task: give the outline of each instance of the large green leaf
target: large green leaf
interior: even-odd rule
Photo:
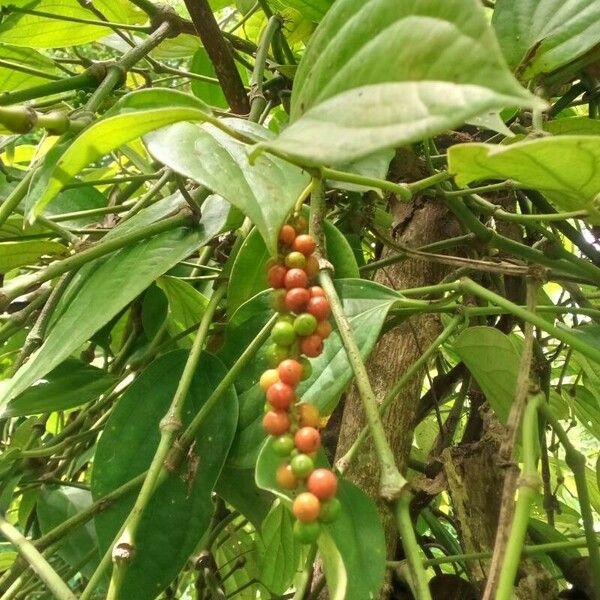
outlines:
[[[0,25],[0,41],[20,46],[39,48],[56,48],[87,43],[108,35],[112,31],[105,26],[77,23],[50,17],[10,12]],[[26,4],[27,8],[65,18],[98,19],[93,13],[85,8],[76,0],[35,0]],[[146,18],[144,14],[136,10],[127,2],[114,2],[114,0],[94,0],[94,5],[109,21],[127,23],[143,22]],[[23,1],[13,3],[23,5]]]
[[[248,160],[247,145],[234,139],[210,124],[180,123],[144,137],[149,150],[156,159],[178,172],[196,181],[222,196],[249,217],[260,232],[272,254],[276,255],[278,232],[291,211],[298,197],[309,181],[309,176],[298,168],[274,157],[260,156],[252,166]],[[255,139],[269,139],[274,134],[259,125],[238,119],[230,118],[224,120],[228,125]]]
[[[41,530],[44,535],[70,518],[89,508],[93,502],[89,491],[66,486],[54,487],[42,486],[38,497],[36,510]],[[82,574],[89,578],[94,571],[99,561],[99,556],[96,551],[85,564],[81,564],[82,560],[97,547],[97,538],[92,521],[74,529],[61,539],[61,545],[58,551],[59,556],[72,567],[77,567]]]
[[[583,136],[565,135],[554,137],[549,137],[515,143],[507,146],[473,143],[450,146],[448,153],[448,168],[454,175],[458,185],[464,186],[474,181],[493,179],[510,179],[525,187],[543,191],[558,209],[569,211],[586,209],[591,213],[594,221],[600,220],[600,214],[594,200],[600,190],[600,171],[598,165],[600,158],[600,136],[587,135]]]
[[[47,255],[51,256],[64,254],[67,249],[63,244],[57,242],[46,240],[25,240],[23,241],[16,241],[0,242],[0,273],[4,273],[24,265],[36,263],[42,256]]]
[[[394,0],[338,0],[328,12],[313,36],[298,68],[292,96],[292,124],[273,142],[262,143],[260,147],[284,152],[310,165],[335,164],[357,160],[384,148],[392,148],[437,134],[488,111],[509,106],[542,106],[542,102],[520,87],[506,66],[481,4],[478,0],[416,0],[409,2]]]
[[[123,598],[154,599],[183,567],[209,525],[213,510],[211,494],[224,462],[234,434],[237,418],[237,404],[235,391],[231,388],[221,399],[219,406],[210,412],[197,433],[192,452],[198,462],[195,468],[191,458],[183,462],[180,471],[168,479],[153,495],[141,520],[136,538],[137,552],[127,571],[121,592]],[[150,365],[126,391],[111,414],[95,454],[91,485],[94,499],[99,499],[147,469],[158,446],[160,435],[159,426],[169,407],[187,358],[187,352],[179,350],[162,356]],[[225,368],[214,356],[203,352],[184,405],[183,420],[184,427],[191,421],[226,374]],[[94,517],[102,554],[109,547],[137,497],[136,491],[113,503],[110,508]]]
[[[541,73],[548,73],[568,63],[584,54],[600,42],[600,3],[594,0],[508,0],[496,0],[492,22],[505,57],[511,67],[525,79],[530,79]]]
[[[115,382],[115,378],[107,372],[76,359],[69,358],[47,374],[44,379],[25,391],[9,402],[4,410],[0,412],[2,418],[21,416],[70,409],[91,402],[104,392]]]
[[[383,583],[386,570],[386,545],[384,532],[376,505],[373,500],[357,487],[344,479],[339,479],[337,496],[343,506],[339,518],[327,528],[340,554],[346,570],[349,575],[349,584],[344,600],[360,600],[379,597],[379,591]],[[360,573],[360,577],[353,577],[354,573]]]
[[[399,296],[391,290],[373,282],[355,279],[336,280],[336,287],[343,303],[344,311],[348,318],[363,359],[367,358],[375,344],[388,311],[395,302],[399,301]],[[239,376],[236,385],[240,398],[240,417],[237,434],[229,456],[229,464],[241,468],[248,468],[253,466],[264,439],[264,432],[261,425],[264,402],[264,393],[257,383],[260,375],[267,367],[263,354],[258,356]],[[337,404],[341,394],[352,378],[352,371],[338,333],[335,329],[325,343],[323,353],[317,358],[311,360],[313,371],[311,377],[298,387],[298,394],[304,401],[318,406],[322,414],[329,414]],[[226,364],[231,365],[273,313],[269,303],[270,292],[263,292],[240,307],[233,316],[227,330],[225,343],[219,354]]]
[[[40,196],[29,194],[26,208],[30,217],[40,215],[44,208],[71,179],[90,163],[104,156],[113,150],[155,129],[159,129],[175,122],[187,120],[205,120],[211,117],[209,108],[199,100],[190,95],[172,90],[158,89],[136,91],[127,95],[114,106],[109,113],[86,129],[68,145],[63,145],[60,153],[53,157],[49,180]]]
[[[4,66],[0,66],[0,91],[7,92],[23,89],[46,83],[50,80],[56,79],[60,77],[60,72],[49,58],[30,48],[0,44],[0,60],[17,65],[29,67],[48,74],[48,77],[44,77],[27,73]],[[0,100],[3,98],[0,93]]]
[[[260,580],[273,594],[282,595],[288,590],[296,573],[301,555],[301,547],[293,535],[293,525],[294,519],[289,509],[281,503],[277,503],[264,520],[260,530],[260,543],[259,556]]]
[[[253,230],[246,239],[241,247],[231,272],[228,289],[228,311],[231,315],[245,302],[258,293],[268,288],[266,277],[266,266],[270,256],[265,243],[256,230]],[[359,271],[352,250],[342,233],[329,221],[325,221],[325,234],[328,259],[334,267],[336,276],[340,278],[359,278]],[[308,218],[308,210],[303,213]]]
[[[493,327],[475,326],[463,330],[457,337],[454,343],[454,349],[465,364],[477,382],[493,410],[502,421],[506,422],[515,395],[517,378],[520,360],[519,353],[509,337]]]
[[[292,8],[300,12],[302,16],[315,22],[320,21],[332,5],[334,0],[270,0],[273,6],[280,10],[287,8]]]
[[[212,197],[203,205],[203,216],[198,228],[181,227],[155,236],[119,250],[86,265],[79,270],[67,288],[55,311],[49,332],[43,344],[17,372],[11,379],[0,382],[0,406],[16,396],[59,364],[116,315],[157,278],[209,240],[220,231],[227,218],[228,205],[216,197]],[[105,237],[111,238],[135,229],[146,223],[150,215],[156,217],[165,211],[172,212],[183,205],[184,201],[176,196],[158,203],[126,221]]]

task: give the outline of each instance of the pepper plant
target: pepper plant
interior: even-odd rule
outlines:
[[[0,599],[344,599],[395,598],[418,599],[600,598],[599,491],[600,385],[600,119],[600,3],[588,0],[104,0],[0,0]]]

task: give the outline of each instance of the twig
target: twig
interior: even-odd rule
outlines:
[[[216,74],[226,99],[232,111],[238,114],[247,114],[251,108],[240,76],[235,65],[232,53],[224,38],[209,4],[207,0],[184,0],[195,28],[215,69]]]
[[[341,301],[333,284],[330,271],[331,267],[325,257],[325,244],[323,230],[325,203],[324,187],[322,182],[318,182],[313,189],[311,203],[312,212],[310,223],[310,230],[317,244],[317,254],[320,266],[319,281],[330,303],[333,316],[336,322],[345,351],[355,376],[357,386],[363,405],[368,426],[374,441],[376,451],[381,467],[380,494],[384,499],[391,501],[398,498],[406,481],[397,468],[392,451],[388,443],[379,412],[379,407],[370,383],[368,375],[349,323],[344,313]]]
[[[484,600],[490,600],[496,597],[502,571],[507,560],[511,560],[508,554],[509,535],[511,531],[511,525],[515,511],[515,504],[514,500],[519,476],[519,468],[515,461],[515,448],[522,416],[531,390],[530,379],[531,366],[533,351],[533,326],[529,323],[524,324],[524,341],[517,381],[514,401],[511,406],[506,426],[505,434],[499,452],[499,458],[500,466],[506,469],[503,486],[500,511],[494,546],[494,551],[488,575],[484,596]],[[537,283],[528,280],[527,289],[527,309],[533,314],[535,310],[537,287]]]

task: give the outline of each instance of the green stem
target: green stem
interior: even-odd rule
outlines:
[[[575,349],[596,362],[600,362],[600,351],[587,343],[577,335],[569,332],[568,330],[556,327],[546,319],[523,308],[513,303],[507,299],[479,285],[467,278],[461,279],[458,287],[462,292],[471,293],[489,302],[505,309],[517,317],[545,331],[554,337]]]
[[[93,186],[116,185],[123,183],[137,181],[143,181],[161,178],[162,173],[158,173],[133,175],[111,178],[95,180],[90,180],[74,181],[63,186],[62,190]]]
[[[519,189],[519,184],[510,180],[508,180],[503,182],[470,188],[459,189],[455,190],[444,190],[443,193],[444,197],[449,198],[468,196],[472,194],[478,194],[494,192],[498,191]]]
[[[331,310],[350,364],[355,376],[356,384],[364,409],[367,423],[373,437],[375,448],[381,467],[380,494],[384,499],[393,500],[399,496],[406,481],[397,468],[393,453],[388,443],[378,408],[378,404],[371,386],[368,375],[349,323],[344,312],[343,307],[332,280],[329,270],[330,266],[325,257],[325,246],[323,232],[325,205],[324,187],[322,181],[316,184],[313,190],[311,204],[311,216],[310,227],[313,237],[317,243],[317,252],[321,269],[319,275],[319,280],[331,306]]]
[[[567,434],[547,404],[541,404],[540,409],[560,441],[565,451],[565,459],[567,464],[573,472],[584,530],[587,542],[590,564],[590,571],[596,600],[600,599],[600,552],[594,527],[595,523],[594,515],[591,506],[586,474],[586,457],[578,451],[572,443]]]
[[[47,586],[54,595],[57,600],[76,600],[76,597],[52,567],[30,541],[26,538],[13,526],[2,517],[0,517],[0,533],[15,547],[18,552],[31,566],[34,571]]]
[[[116,23],[108,21],[103,21],[95,19],[88,19],[84,18],[45,12],[18,7],[11,5],[9,8],[9,12],[14,12],[68,22],[84,24],[104,27],[108,27],[112,29],[122,29],[134,31],[147,32],[149,31],[148,27],[139,25],[135,25],[124,23]]]
[[[188,427],[180,437],[177,446],[172,449],[170,455],[164,463],[170,471],[174,470],[181,459],[182,455],[192,443],[197,433],[205,418],[216,405],[229,388],[233,385],[242,370],[255,356],[259,350],[269,337],[271,329],[277,320],[278,316],[274,314],[252,341],[229,370],[226,375],[193,419]]]
[[[408,189],[414,194],[427,188],[436,186],[438,184],[453,178],[453,174],[446,171],[443,171],[432,175],[423,179],[413,182],[407,184]]]
[[[110,65],[102,82],[91,96],[86,105],[86,111],[92,113],[96,112],[103,103],[105,99],[122,80],[127,71],[171,34],[174,26],[169,22],[164,22],[141,43],[125,53],[116,65]]]
[[[216,311],[227,290],[227,285],[223,284],[215,290],[205,311],[170,406],[160,425],[160,441],[149,468],[140,492],[132,509],[125,521],[119,534],[112,545],[112,558],[114,566],[107,597],[108,600],[117,600],[124,576],[135,552],[137,529],[148,505],[157,487],[159,476],[163,468],[163,464],[174,443],[177,432],[181,429],[183,408],[207,338],[211,322]]]
[[[402,492],[395,505],[395,517],[400,534],[405,556],[408,562],[409,568],[415,587],[415,595],[417,600],[431,600],[431,595],[420,549],[414,531],[410,514],[410,505],[414,496],[408,487],[405,487]]]
[[[524,546],[521,553],[526,556],[544,553],[549,553],[554,551],[572,548],[582,548],[588,546],[588,539],[584,537],[571,540]],[[435,566],[444,564],[459,563],[465,561],[476,561],[484,559],[488,559],[492,557],[492,551],[483,552],[449,555],[423,560],[424,567]],[[387,561],[387,567],[394,568],[402,565],[402,561]],[[597,546],[600,542],[596,536],[595,543]]]
[[[383,415],[386,409],[397,399],[399,394],[404,387],[421,369],[425,367],[431,357],[439,348],[456,330],[463,321],[463,317],[460,314],[452,319],[439,335],[407,370],[386,395],[379,406],[379,414]],[[339,472],[343,473],[352,462],[357,455],[359,449],[369,435],[369,428],[365,427],[360,433],[345,455],[337,461],[336,466]]]
[[[0,227],[4,224],[8,218],[15,210],[27,193],[34,173],[34,169],[30,169],[17,185],[13,191],[7,196],[0,206]]]
[[[0,297],[7,301],[12,301],[31,287],[39,285],[67,272],[78,268],[89,262],[122,248],[136,243],[144,239],[185,225],[189,223],[189,215],[188,211],[182,211],[180,214],[137,229],[126,234],[109,239],[60,261],[53,263],[46,268],[30,275],[22,277],[17,280],[9,281],[5,287],[0,289]]]
[[[599,279],[598,270],[594,265],[582,262],[575,265],[565,260],[555,260],[548,257],[542,252],[501,235],[484,225],[471,211],[461,199],[456,200],[444,198],[448,207],[465,227],[485,243],[497,249],[519,257],[535,265],[543,265],[549,268],[572,274],[575,268],[581,276],[590,276],[595,280]]]
[[[5,68],[16,71],[42,78],[50,80],[57,81],[62,79],[60,76],[48,73],[44,71],[30,67],[26,65],[17,63],[4,59],[0,59],[0,67]]]
[[[412,198],[412,192],[408,184],[398,184],[385,180],[337,170],[325,167],[321,167],[316,169],[320,174],[323,179],[357,184],[367,187],[374,187],[382,190],[391,192],[396,194],[400,199],[408,201]],[[299,166],[303,165],[295,163]]]
[[[103,75],[105,71],[105,66],[101,63],[87,69],[85,72],[75,76],[28,88],[11,92],[5,92],[0,95],[0,106],[19,103],[34,99],[56,94],[67,91],[85,89],[96,86]]]
[[[569,219],[586,219],[589,215],[588,210],[580,210],[561,213],[535,214],[521,214],[509,212],[503,209],[498,205],[493,204],[475,193],[472,193],[468,195],[473,201],[477,208],[489,215],[502,220],[513,222],[522,223],[562,221]],[[448,192],[444,195],[448,198]]]
[[[532,505],[538,493],[541,481],[537,471],[537,411],[545,400],[543,394],[538,393],[530,398],[524,410],[522,425],[523,470],[521,474],[518,495],[506,548],[500,571],[497,589],[493,600],[512,600],[514,591],[514,584],[521,558],[521,554],[527,531]],[[484,595],[484,599],[492,600],[492,595]]]
[[[282,19],[278,16],[270,16],[268,23],[261,37],[259,44],[255,62],[255,66],[252,74],[250,98],[251,105],[248,119],[251,121],[258,121],[266,106],[266,100],[263,94],[263,84],[265,67],[269,48],[276,33],[282,27]]]

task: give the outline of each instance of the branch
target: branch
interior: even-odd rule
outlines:
[[[220,81],[223,92],[232,111],[238,114],[248,114],[250,109],[249,101],[240,76],[237,70],[231,51],[224,38],[207,0],[184,0],[192,21],[214,67],[217,77]]]

